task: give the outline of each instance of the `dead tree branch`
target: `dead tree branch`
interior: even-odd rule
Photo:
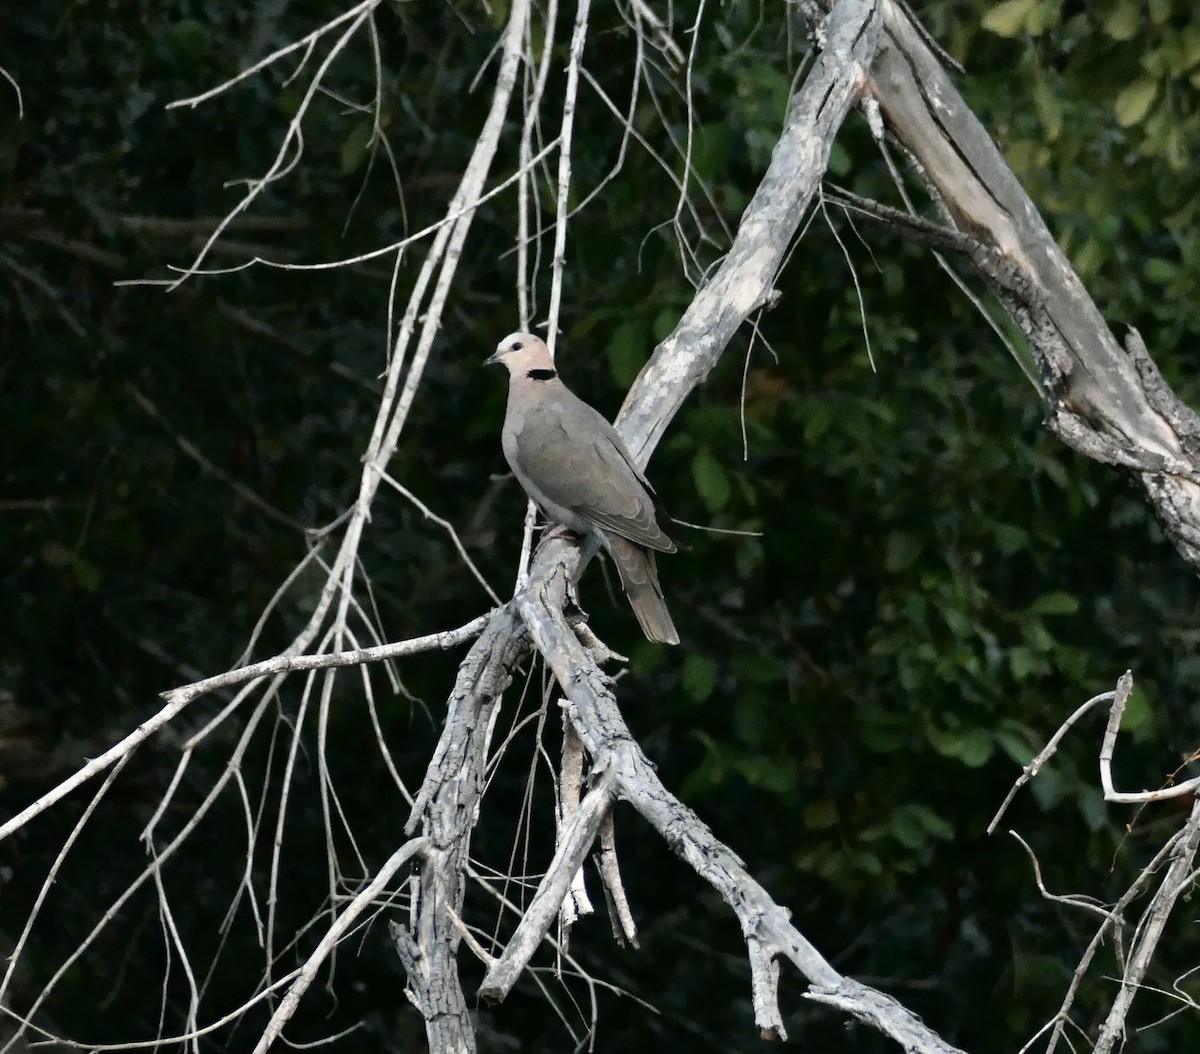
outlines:
[[[813,984],[808,997],[837,1007],[887,1033],[910,1050],[946,1052],[954,1050],[892,998],[841,976],[793,925],[787,914],[746,871],[741,861],[685,806],[666,789],[626,727],[603,673],[562,615],[569,589],[587,556],[570,543],[555,538],[536,553],[527,588],[515,598],[517,609],[566,696],[568,716],[592,758],[593,786],[568,829],[528,912],[503,953],[492,962],[478,995],[489,1001],[503,1000],[546,933],[587,850],[601,830],[612,794],[631,803],[681,857],[718,891],[739,917],[749,949],[756,1022],[765,1037],[783,1038],[785,1034],[777,1000],[779,956],[791,960]],[[862,89],[862,70],[876,47],[879,5],[843,0],[828,20],[825,51],[789,108],[788,122],[764,179],[746,211],[731,250],[710,282],[702,288],[673,333],[659,347],[631,390],[618,420],[624,438],[644,462],[689,392],[707,375],[741,322],[769,300],[775,275],[823,174],[834,134]]]
[[[568,625],[562,613],[577,549],[557,539],[543,546],[536,557],[530,587],[516,601],[534,643],[552,669],[565,696],[568,715],[593,760],[592,772],[597,783],[546,874],[527,914],[504,952],[492,962],[478,994],[492,1003],[503,999],[527,964],[540,938],[546,934],[583,854],[572,847],[597,836],[608,794],[628,802],[649,822],[673,850],[719,893],[737,916],[748,946],[756,1023],[765,1039],[787,1038],[778,1004],[778,958],[788,958],[811,983],[806,998],[835,1007],[891,1036],[907,1050],[945,1054],[956,1051],[893,998],[839,974],[791,922],[789,915],[746,870],[742,861],[687,807],[666,788],[625,724],[605,675]],[[585,805],[595,795],[596,807],[589,811]],[[540,912],[533,908],[549,900]]]
[[[1175,846],[1167,872],[1138,924],[1135,941],[1127,964],[1122,976],[1120,990],[1100,1030],[1093,1054],[1110,1054],[1118,1042],[1124,1039],[1126,1017],[1156,950],[1168,918],[1178,899],[1195,882],[1190,872],[1200,845],[1200,798],[1194,803],[1188,820]]]
[[[415,884],[411,927],[392,926],[393,939],[408,977],[407,996],[424,1017],[431,1052],[475,1051],[475,1038],[458,976],[456,954],[462,935],[461,925],[471,833],[478,818],[488,751],[501,697],[529,640],[511,604],[494,615],[460,667],[450,699],[445,725],[407,824],[409,835],[419,826],[428,843]]]
[[[1095,913],[1104,920],[1083,953],[1057,1015],[1022,1049],[1026,1049],[1047,1030],[1051,1032],[1045,1054],[1052,1054],[1062,1036],[1077,992],[1102,941],[1109,932],[1114,936],[1121,960],[1126,911],[1166,860],[1171,860],[1168,871],[1137,926],[1132,951],[1123,966],[1120,992],[1107,1013],[1094,1049],[1097,1054],[1108,1054],[1123,1036],[1125,1019],[1152,959],[1175,902],[1198,877],[1190,871],[1200,844],[1200,799],[1196,799],[1185,826],[1171,836],[1111,909],[1084,895],[1051,895],[1045,888],[1036,856],[1024,839],[1012,832],[1031,859],[1038,888],[1046,899]],[[1141,804],[1184,796],[1195,796],[1200,777],[1153,791],[1124,793],[1114,790],[1111,769],[1117,734],[1134,683],[1130,671],[1123,673],[1113,690],[1093,697],[1076,709],[1063,723],[1039,755],[1026,767],[987,829],[992,832],[1020,787],[1034,778],[1078,720],[1102,702],[1110,702],[1110,712],[1099,756],[1100,779],[1106,801],[1121,804]]]
[[[971,254],[972,264],[991,285],[1030,345],[1043,382],[1053,401],[1047,424],[1066,444],[1092,458],[1126,467],[1136,475],[1178,552],[1194,567],[1200,568],[1200,419],[1166,386],[1136,333],[1129,336],[1123,349],[984,126],[966,104],[905,5],[884,0],[884,40],[871,69],[871,91],[888,126],[919,166],[919,174],[959,231],[987,247],[1024,280],[1025,293],[999,277],[979,253]]]

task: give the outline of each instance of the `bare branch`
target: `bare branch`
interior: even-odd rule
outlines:
[[[487,623],[489,615],[481,615],[459,628],[368,648],[359,648],[342,652],[307,655],[284,654],[210,677],[163,693],[163,697],[169,701],[187,703],[204,694],[247,681],[256,681],[271,674],[366,664],[432,650],[444,650],[462,643],[477,635]]]
[[[1135,804],[1194,795],[1200,786],[1200,776],[1182,783],[1149,791],[1126,793],[1115,791],[1113,784],[1111,766],[1122,717],[1133,686],[1131,671],[1126,671],[1118,681],[1116,690],[1112,695],[1112,705],[1100,753],[1100,774],[1105,800],[1116,803]]]
[[[341,912],[336,921],[322,937],[317,947],[302,966],[271,1018],[254,1049],[254,1054],[266,1054],[273,1042],[280,1037],[284,1026],[294,1013],[303,994],[310,986],[320,968],[352,925],[383,891],[399,869],[412,859],[429,852],[430,844],[428,838],[413,838],[397,849],[372,879]]]
[[[997,295],[1028,340],[1044,384],[1055,403],[1049,425],[1061,439],[1088,456],[1129,467],[1137,475],[1180,555],[1200,569],[1200,465],[1195,438],[1200,432],[1200,421],[1145,364],[1144,346],[1124,350],[1107,327],[1103,317],[990,136],[962,98],[905,7],[894,0],[884,0],[885,38],[871,70],[872,91],[890,128],[913,157],[920,176],[962,232],[993,249],[1026,279],[1028,292],[1023,294],[998,286]]]
[[[1200,800],[1196,800],[1183,830],[1183,836],[1176,844],[1171,863],[1163,880],[1138,924],[1137,935],[1128,963],[1122,977],[1120,990],[1100,1030],[1093,1054],[1109,1054],[1124,1036],[1126,1016],[1156,949],[1167,920],[1177,900],[1190,885],[1189,872],[1200,845]]]
[[[304,48],[306,52],[305,58],[292,76],[299,72],[316,42],[324,35],[344,22],[368,15],[381,0],[363,0],[361,2],[302,38],[278,49],[228,80],[201,94],[173,101],[167,105],[166,109],[192,108],[221,94],[240,82],[256,74],[287,55]]]
[[[992,834],[1021,787],[1034,778],[1047,761],[1055,754],[1059,745],[1071,727],[1094,707],[1100,703],[1109,701],[1113,698],[1114,692],[1106,692],[1095,696],[1076,709],[1063,723],[1040,753],[1024,767],[1022,774],[1016,781],[988,826],[987,833]]]
[[[13,89],[17,99],[18,115],[18,119],[23,119],[24,115],[23,98],[20,86],[16,79],[12,76],[6,68],[0,66],[0,75]]]

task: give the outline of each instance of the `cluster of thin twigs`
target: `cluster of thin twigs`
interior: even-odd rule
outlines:
[[[467,234],[480,205],[517,186],[515,299],[521,328],[531,328],[540,312],[537,293],[549,274],[548,341],[553,348],[560,314],[570,217],[596,199],[623,167],[631,139],[652,150],[631,119],[643,91],[658,92],[650,73],[692,66],[646,0],[631,0],[622,10],[637,49],[628,105],[619,107],[583,61],[589,18],[588,0],[576,4],[559,128],[547,136],[542,102],[554,71],[552,54],[560,16],[556,0],[536,12],[528,0],[515,0],[500,38],[489,111],[441,219],[394,242],[353,257],[307,264],[256,254],[232,267],[212,266],[211,256],[231,227],[248,216],[265,189],[293,174],[304,156],[304,125],[314,101],[329,92],[338,61],[365,35],[375,71],[375,97],[363,108],[374,116],[368,151],[386,156],[395,174],[399,166],[382,124],[384,61],[376,21],[382,0],[364,0],[202,94],[172,102],[169,108],[199,107],[256,76],[292,63],[285,81],[306,85],[267,171],[245,180],[240,200],[212,226],[194,258],[169,279],[130,279],[124,285],[158,285],[172,291],[191,279],[259,266],[297,270],[338,268],[385,257],[394,263],[386,323],[390,341],[382,391],[355,503],[325,528],[307,532],[308,551],[262,611],[238,667],[166,693],[160,710],[0,827],[3,840],[82,786],[101,781],[51,866],[0,982],[1,1006],[58,874],[82,832],[139,746],[182,720],[193,701],[232,689],[219,711],[181,738],[175,773],[141,835],[148,862],[54,972],[28,1007],[6,1050],[27,1030],[64,1044],[32,1023],[62,980],[136,895],[152,888],[167,942],[191,992],[180,1029],[157,1039],[191,1046],[262,1002],[274,1008],[258,1046],[266,1050],[319,970],[350,931],[399,895],[398,871],[426,845],[422,838],[411,839],[370,875],[343,813],[327,759],[330,705],[342,668],[360,666],[362,688],[381,758],[402,801],[414,802],[385,741],[367,664],[456,646],[476,638],[488,619],[482,614],[459,628],[386,644],[372,612],[360,547],[381,482],[444,530],[462,561],[496,605],[502,602],[469,557],[454,528],[387,472],[422,382]],[[214,1021],[200,1016],[207,977],[180,935],[164,875],[223,794],[241,800],[246,829],[245,874],[228,916],[248,907],[263,953],[263,981],[242,1006]],[[321,817],[325,829],[327,905],[324,934],[301,969],[281,970],[280,957],[295,941],[277,930],[278,887],[285,862],[285,831],[304,731],[315,723]],[[618,150],[610,172],[571,209],[573,117],[580,84],[588,84],[614,113]],[[319,598],[302,630],[280,654],[258,662],[250,661],[268,617],[314,566],[325,576]],[[240,723],[232,747],[200,803],[168,837],[160,833],[193,761],[232,720]],[[256,794],[243,777],[242,762],[256,737],[265,735],[286,759],[275,783]],[[518,169],[495,174],[494,160],[514,97],[521,111]],[[704,185],[688,172],[679,180],[669,161],[659,160],[681,191],[674,221],[684,246],[680,210],[687,208],[700,225],[688,186]],[[467,873],[476,885],[498,899],[502,911],[520,911],[504,894],[505,882],[468,862]],[[406,301],[398,304],[401,264],[421,250],[425,254]],[[535,524],[532,505],[526,520],[517,582],[526,580]],[[298,702],[286,701],[280,691],[292,673],[304,674]],[[265,845],[271,857],[264,888],[257,885],[252,870]],[[343,861],[336,846],[349,843],[354,859]],[[521,723],[546,718],[544,705]],[[591,989],[600,984],[573,965]],[[553,220],[543,221],[549,196]]]

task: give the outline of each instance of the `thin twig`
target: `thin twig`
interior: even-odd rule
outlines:
[[[481,615],[459,628],[369,648],[359,648],[341,652],[307,655],[283,654],[173,689],[162,694],[170,703],[185,705],[203,694],[235,684],[280,673],[357,665],[433,650],[450,648],[477,636],[488,621],[489,615]],[[0,828],[0,838],[6,832]]]
[[[341,939],[362,912],[368,908],[387,885],[398,870],[412,859],[428,851],[430,843],[428,838],[420,837],[410,840],[397,849],[371,880],[340,913],[301,968],[263,1032],[254,1050],[254,1054],[266,1054],[272,1042],[280,1036],[283,1028],[294,1013],[301,997],[310,986],[318,971]]]
[[[1055,754],[1060,743],[1075,723],[1097,705],[1112,700],[1114,693],[1110,691],[1096,695],[1080,706],[1066,719],[1039,754],[1026,765],[987,827],[987,833],[992,834],[1021,787],[1034,778],[1047,761]]]
[[[567,224],[572,165],[571,160],[572,136],[580,70],[587,29],[590,0],[577,0],[576,15],[572,33],[559,139],[559,157],[557,189],[555,237],[551,267],[551,286],[546,343],[553,358],[556,347],[566,254]]]
[[[1152,960],[1169,916],[1179,897],[1190,886],[1187,877],[1200,845],[1200,800],[1196,800],[1183,830],[1183,836],[1176,845],[1173,859],[1159,887],[1138,924],[1137,935],[1121,980],[1120,990],[1099,1032],[1093,1054],[1109,1054],[1124,1036],[1126,1017],[1141,982]]]

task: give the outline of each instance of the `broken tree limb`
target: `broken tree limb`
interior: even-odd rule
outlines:
[[[631,804],[656,830],[672,850],[708,882],[736,914],[747,944],[751,967],[755,1022],[764,1038],[785,1039],[778,999],[778,959],[787,958],[812,985],[806,997],[837,1007],[895,1039],[905,1050],[925,1054],[953,1054],[955,1050],[895,999],[840,974],[792,923],[789,915],[750,874],[735,853],[718,840],[698,816],[666,788],[624,722],[608,681],[562,615],[579,549],[555,538],[536,553],[529,587],[515,601],[536,647],[546,659],[565,696],[567,713],[590,756],[601,783],[585,799],[576,820],[542,880],[533,902],[546,904],[534,920],[531,907],[503,954],[493,961],[477,994],[488,1002],[502,1001],[548,930],[582,856],[577,847],[584,838],[595,840],[612,795]],[[597,794],[592,820],[585,805]]]
[[[893,0],[884,0],[884,41],[872,64],[870,90],[889,128],[913,158],[920,176],[953,222],[971,239],[991,248],[1028,283],[1025,295],[997,282],[977,253],[970,257],[1025,336],[1052,402],[1049,425],[1059,438],[1086,456],[1128,467],[1141,482],[1156,513],[1180,554],[1196,568],[1200,567],[1200,421],[1166,386],[1138,337],[1132,335],[1123,349],[985,127],[969,108],[907,9]]]
[[[643,466],[674,416],[697,385],[703,382],[742,323],[773,297],[775,279],[823,178],[836,133],[865,88],[868,68],[879,44],[881,0],[841,0],[833,6],[825,27],[826,44],[804,83],[789,104],[784,128],[767,170],[741,219],[731,247],[712,278],[698,291],[672,333],[659,346],[629,391],[615,424],[631,451]]]

